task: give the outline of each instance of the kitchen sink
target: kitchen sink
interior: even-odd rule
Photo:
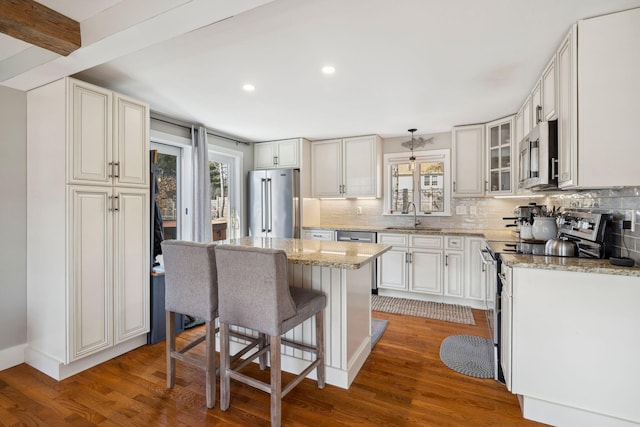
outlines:
[[[438,232],[442,230],[441,228],[429,227],[423,227],[417,226],[419,227],[403,226],[388,226],[390,227],[385,227],[386,230],[401,230],[412,231],[410,230],[433,232]]]

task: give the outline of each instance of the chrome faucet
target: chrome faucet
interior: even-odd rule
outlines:
[[[408,211],[410,210],[410,206],[413,206],[413,214],[414,212],[413,219],[413,226],[416,227],[421,224],[421,222],[418,218],[417,220],[417,210],[416,206],[414,202],[410,202],[409,204]]]

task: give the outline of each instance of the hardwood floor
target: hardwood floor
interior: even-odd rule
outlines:
[[[388,327],[348,391],[329,385],[320,391],[313,380],[305,380],[290,392],[282,402],[282,425],[301,426],[343,426],[360,425],[383,426],[530,426],[541,425],[522,418],[516,397],[494,380],[470,378],[448,369],[439,359],[440,342],[446,337],[455,334],[468,334],[489,337],[484,312],[473,310],[477,325],[471,326],[413,317],[374,312],[374,317],[389,320]],[[146,426],[269,425],[269,396],[265,393],[232,381],[231,407],[225,413],[219,409],[219,387],[214,409],[206,410],[204,379],[201,371],[177,361],[176,386],[171,391],[165,388],[165,342],[154,345],[145,346],[60,382],[56,381],[24,364],[0,372],[0,426],[38,425],[49,426]],[[202,326],[182,333],[182,338],[202,332]],[[256,366],[251,366],[252,372],[264,375]],[[285,373],[283,383],[291,377]]]

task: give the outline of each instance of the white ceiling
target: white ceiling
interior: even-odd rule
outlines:
[[[154,111],[248,140],[264,140],[300,137],[315,139],[376,133],[385,138],[408,135],[407,128],[418,128],[417,135],[448,131],[454,125],[483,122],[515,113],[572,23],[582,18],[640,6],[640,0],[231,0],[104,0],[100,1],[44,0],[40,2],[81,22],[84,47],[68,57],[29,59],[38,65],[27,68],[23,41],[14,46],[6,35],[0,38],[0,84],[24,90],[76,72],[80,78],[147,101]],[[319,69],[329,63],[337,69],[333,76],[323,75]],[[253,93],[243,92],[242,85],[248,81],[257,87]]]

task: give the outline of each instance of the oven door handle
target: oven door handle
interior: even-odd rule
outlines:
[[[486,265],[491,264],[495,264],[497,260],[495,260],[487,249],[479,249],[480,255],[484,264]]]

